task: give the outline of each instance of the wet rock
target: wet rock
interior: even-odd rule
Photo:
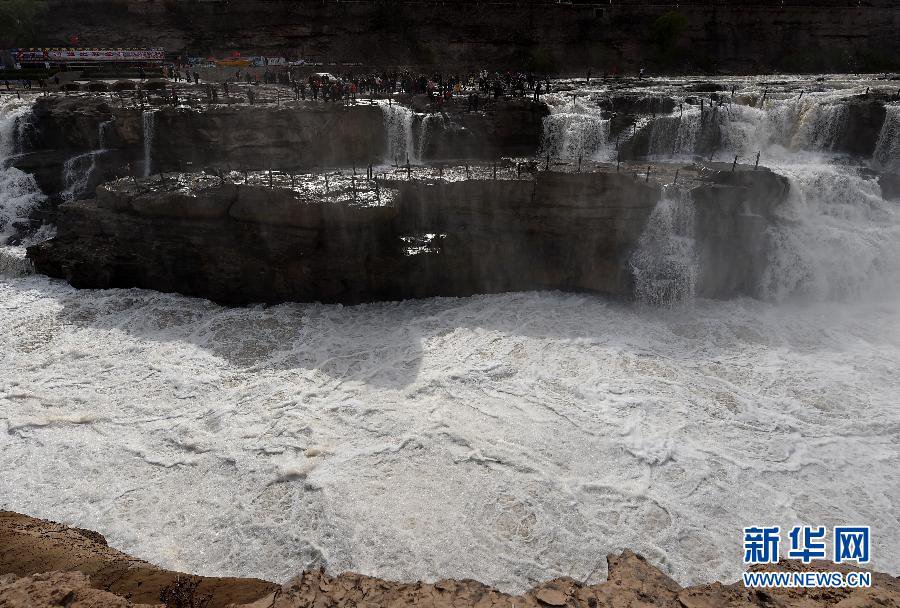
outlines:
[[[777,211],[788,195],[789,187],[787,179],[766,169],[753,170],[747,167],[739,167],[732,173],[730,165],[721,164],[700,173],[704,183],[694,188],[691,192],[695,210],[694,229],[699,266],[702,270],[696,288],[697,296],[717,298],[729,298],[739,295],[759,295],[761,278],[768,264],[769,237],[768,228],[779,221]]]
[[[632,287],[627,261],[659,196],[659,186],[616,173],[568,174],[545,172],[519,179],[450,181],[437,180],[385,181],[380,186],[397,194],[383,206],[330,201],[285,189],[224,183],[185,193],[182,189],[124,192],[102,187],[97,198],[61,206],[58,236],[29,250],[39,272],[61,277],[80,287],[142,287],[206,297],[229,305],[256,302],[317,301],[351,303],[378,300],[538,289],[586,290],[630,298]]]
[[[900,200],[900,174],[894,173],[886,173],[879,176],[878,180],[883,196],[886,200]]]
[[[467,112],[464,101],[458,100],[440,112],[427,115],[419,119],[420,130],[424,140],[422,155],[424,160],[443,159],[468,159],[479,160],[511,156],[533,156],[539,148],[543,127],[542,120],[549,112],[545,104],[522,99],[512,99],[493,102],[483,102],[480,111]]]
[[[885,119],[886,113],[883,101],[876,100],[861,96],[846,103],[843,124],[839,124],[839,129],[830,147],[832,150],[866,158],[871,157],[875,149]]]

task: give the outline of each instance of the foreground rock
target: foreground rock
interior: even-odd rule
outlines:
[[[113,593],[94,588],[89,577],[80,572],[51,572],[22,577],[10,574],[0,576],[0,606],[11,608],[65,607],[70,608],[150,608],[151,604],[136,604]]]
[[[559,607],[614,608],[746,608],[759,607],[772,608],[834,606],[842,608],[858,608],[874,606],[900,606],[900,578],[875,573],[872,588],[855,590],[833,589],[773,590],[749,589],[738,583],[727,585],[719,583],[683,588],[639,555],[625,549],[620,555],[607,555],[608,581],[591,586],[569,578],[554,579],[517,596],[505,594],[475,581],[447,579],[433,584],[388,582],[351,573],[331,577],[320,571],[307,572],[285,585],[278,591],[252,604],[253,608],[305,608],[317,606],[374,608],[384,606],[404,606],[523,608]],[[783,571],[850,571],[855,569],[823,562],[802,566],[799,562],[784,561],[768,569]]]
[[[164,570],[110,548],[101,534],[0,510],[0,576],[10,575],[0,579],[0,607],[77,606],[111,607],[125,606],[124,600],[138,604],[158,604],[162,591],[173,586],[180,573]],[[214,608],[232,603],[248,603],[276,590],[278,585],[256,579],[193,577],[199,582],[198,593],[211,597],[209,608]],[[91,589],[101,589],[108,594],[95,594]],[[63,601],[68,596],[73,604]],[[52,573],[45,576],[35,576],[42,573]]]
[[[160,569],[109,548],[100,534],[8,512],[0,512],[0,608],[42,608],[61,605],[70,608],[122,608],[164,604],[171,608],[239,606],[245,608],[381,607],[430,606],[437,608],[525,608],[555,606],[595,608],[644,607],[674,608],[767,607],[824,607],[859,608],[867,606],[900,606],[900,579],[875,572],[871,589],[760,590],[719,583],[683,588],[644,559],[628,550],[608,557],[608,581],[590,586],[566,577],[549,581],[515,597],[475,581],[446,579],[432,583],[393,582],[352,573],[330,576],[321,570],[307,571],[281,587],[254,579],[194,577]],[[823,562],[806,565],[785,561],[768,569],[787,571],[849,571],[857,569]]]

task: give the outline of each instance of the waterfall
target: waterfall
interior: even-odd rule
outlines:
[[[20,146],[19,138],[22,132],[20,128],[21,122],[31,111],[32,99],[14,99],[7,97],[0,101],[0,246],[14,241],[23,223],[26,223],[31,210],[46,198],[41,192],[33,177],[12,166],[10,162]]]
[[[798,152],[814,154],[829,153],[839,145],[848,127],[849,112],[845,93],[839,92],[810,93],[802,98],[797,95],[786,98],[769,97],[764,109],[736,103],[728,103],[720,105],[707,104],[701,114],[699,106],[683,104],[683,113],[677,110],[671,114],[649,119],[639,131],[645,137],[637,153],[660,157],[701,155],[705,156],[714,152],[726,157],[737,156],[744,161],[750,160],[758,152],[787,161]],[[897,157],[897,152],[889,152],[897,130],[896,111],[889,106],[878,154]]]
[[[550,94],[544,97],[551,113],[543,118],[542,156],[548,154],[553,158],[576,160],[580,158],[587,160],[609,160],[613,155],[609,145],[610,120],[602,116],[601,109],[595,105],[558,94]]]
[[[699,272],[699,265],[695,249],[693,205],[689,193],[670,186],[666,189],[651,215],[630,261],[636,299],[640,302],[657,306],[669,306],[687,303],[693,300]]]
[[[95,150],[70,158],[64,163],[63,170],[63,176],[64,188],[60,195],[62,200],[67,203],[72,202],[85,193],[88,187],[92,174],[96,167],[96,156],[105,151],[101,150]]]
[[[716,114],[715,110],[707,110],[705,114],[697,107],[690,106],[677,115],[663,116],[655,119],[648,125],[649,135],[648,154],[664,156],[682,154],[692,155],[696,153],[697,147],[705,119],[711,114]]]
[[[151,174],[152,168],[152,148],[155,132],[155,114],[154,110],[147,110],[142,113],[143,139],[144,165],[143,176],[148,178]]]
[[[859,299],[865,294],[893,288],[900,283],[900,209],[896,204],[884,200],[876,179],[863,170],[832,164],[811,164],[778,167],[777,171],[787,177],[790,183],[789,201],[779,211],[781,218],[769,230],[770,240],[767,267],[760,286],[760,295],[766,299],[778,301],[797,296],[819,300]]]
[[[419,163],[420,161],[414,139],[413,124],[416,115],[411,109],[400,104],[383,101],[378,103],[382,109],[386,136],[386,154],[385,163],[405,164],[408,158],[411,163]]]
[[[763,127],[767,132],[769,145],[779,145],[790,150],[827,151],[833,148],[847,124],[848,110],[843,98],[834,93],[822,94],[813,93],[802,98],[794,97],[787,99],[771,99],[765,111],[765,123]]]
[[[900,105],[887,105],[886,110],[886,116],[873,155],[873,164],[882,170],[900,172]]]
[[[106,139],[105,132],[111,121],[104,121],[98,125],[98,140],[99,148],[95,150],[69,158],[63,165],[63,178],[64,188],[61,194],[61,199],[67,203],[76,200],[87,191],[93,174],[96,168],[97,157],[107,152],[105,148]],[[145,144],[145,154],[147,149]]]
[[[98,126],[98,149],[102,150],[106,149],[106,130],[112,123],[112,121],[102,121]]]
[[[442,129],[446,123],[445,117],[443,113],[425,114],[420,121],[418,141],[416,147],[416,157],[420,162],[425,158],[426,144],[428,140],[429,131],[431,128],[432,123],[438,123]]]

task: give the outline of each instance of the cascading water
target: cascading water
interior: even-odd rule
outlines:
[[[144,162],[143,173],[144,177],[150,177],[152,170],[152,148],[155,135],[155,110],[147,110],[142,113],[143,141]]]
[[[789,150],[802,150],[827,151],[833,148],[847,125],[848,111],[845,99],[838,93],[811,93],[803,97],[793,96],[787,99],[770,99],[765,109],[765,127],[768,131],[769,145],[780,145]]]
[[[548,155],[552,158],[568,160],[609,160],[613,154],[609,147],[609,136],[610,122],[608,118],[604,118],[600,108],[591,103],[590,99],[573,99],[571,95],[549,94],[543,97],[551,112],[543,120],[543,132],[541,156]]]
[[[848,116],[846,93],[828,92],[784,98],[770,97],[763,109],[733,103],[707,109],[702,120],[697,109],[684,111],[685,117],[670,116],[658,118],[645,129],[649,129],[651,146],[658,158],[684,158],[702,147],[696,134],[714,129],[716,136],[703,135],[715,144],[714,150],[729,159],[735,155],[744,162],[754,162],[759,151],[763,165],[788,179],[790,190],[787,202],[776,210],[778,221],[768,229],[766,270],[755,293],[763,299],[779,301],[797,297],[822,301],[856,298],[866,293],[877,292],[900,283],[900,216],[896,203],[884,200],[876,176],[845,154],[831,152],[846,135]],[[680,200],[676,206],[669,197],[664,197],[652,217],[631,264],[639,300],[656,304],[683,300],[686,288],[702,269],[683,262],[686,249],[685,233],[678,217],[688,217],[689,201]],[[889,105],[871,164],[886,170],[895,165],[900,138],[897,106]],[[665,148],[671,146],[673,152],[666,154]]]
[[[760,289],[762,297],[777,301],[796,296],[818,300],[858,299],[900,285],[900,209],[897,204],[884,200],[876,179],[855,168],[832,164],[811,164],[778,167],[778,172],[788,177],[791,188],[787,205],[778,210],[783,219],[770,229],[770,249],[767,269]]]
[[[650,216],[647,225],[631,258],[630,265],[634,283],[636,301],[656,306],[670,306],[690,303],[694,298],[699,269],[694,240],[694,211],[689,192],[668,185],[664,190],[661,199]]]
[[[443,113],[430,113],[422,116],[420,121],[418,138],[416,148],[416,158],[420,161],[425,158],[426,147],[431,129],[443,129],[446,124],[446,119]]]
[[[63,172],[64,189],[61,193],[61,197],[64,202],[71,202],[75,200],[85,192],[92,175],[96,167],[96,161],[97,155],[103,152],[98,150],[89,152],[70,158],[64,163]]]
[[[648,156],[673,156],[682,154],[691,155],[697,152],[697,144],[703,129],[704,123],[709,121],[712,115],[714,121],[717,114],[715,108],[702,113],[700,108],[694,107],[687,107],[670,116],[663,116],[651,120],[644,128],[649,130],[647,149]]]
[[[33,177],[19,170],[11,165],[12,157],[18,152],[19,138],[22,132],[19,127],[22,121],[31,111],[32,99],[14,99],[6,95],[0,102],[0,247],[17,238],[19,226],[27,220],[30,211],[45,199]]]
[[[801,97],[795,94],[788,97],[768,96],[763,108],[737,103],[707,101],[703,106],[682,102],[673,113],[649,119],[642,128],[646,132],[645,147],[634,152],[657,158],[717,155],[726,159],[736,156],[745,160],[755,156],[757,152],[767,152],[769,160],[774,155],[781,158],[799,151],[826,152],[834,148],[847,127],[848,111],[845,98],[839,93],[830,92],[809,94]]]
[[[413,124],[416,116],[412,109],[397,103],[390,103],[380,100],[379,104],[383,113],[384,125],[386,136],[386,155],[385,162],[389,164],[394,163],[399,165],[406,164],[407,160],[411,163],[419,163],[418,149],[415,141]]]
[[[876,167],[886,171],[900,172],[900,105],[887,105],[885,120],[873,154],[873,160]]]
[[[86,193],[97,164],[97,158],[107,152],[105,148],[106,138],[106,129],[110,126],[110,121],[100,122],[98,129],[98,141],[99,149],[72,157],[65,162],[63,168],[63,178],[64,188],[60,195],[64,202],[71,202]],[[147,148],[145,143],[145,153],[147,153]]]

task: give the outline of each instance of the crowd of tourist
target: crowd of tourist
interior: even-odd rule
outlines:
[[[550,92],[551,84],[549,78],[540,78],[529,72],[483,70],[468,74],[447,74],[437,71],[429,73],[416,73],[412,71],[387,71],[368,73],[347,72],[340,75],[322,72],[306,74],[293,67],[258,70],[247,69],[230,72],[224,80],[218,74],[215,82],[202,78],[200,72],[187,65],[168,65],[160,71],[140,68],[138,76],[141,84],[137,86],[139,98],[144,96],[143,83],[159,75],[174,84],[201,86],[208,103],[218,103],[220,91],[225,99],[233,100],[235,95],[246,98],[247,102],[253,104],[268,97],[254,90],[259,85],[283,86],[292,92],[294,99],[330,102],[352,101],[361,98],[392,98],[397,95],[404,96],[427,95],[432,106],[439,106],[454,99],[465,98],[469,110],[478,110],[485,101],[505,97],[527,97],[537,101],[542,94]],[[31,79],[18,82],[5,81],[5,89],[31,89],[33,85]],[[178,105],[179,94],[174,85],[165,91],[169,102]],[[51,85],[60,86],[58,75],[48,83],[42,79],[36,83],[44,91]]]
[[[296,100],[318,100],[334,102],[364,98],[386,98],[398,94],[409,96],[416,95],[428,95],[432,103],[439,105],[456,97],[466,97],[470,109],[477,109],[482,98],[496,99],[506,96],[532,97],[536,101],[542,93],[550,92],[550,80],[537,78],[533,73],[515,72],[491,72],[484,70],[477,73],[464,75],[435,72],[427,74],[415,74],[409,71],[360,74],[349,72],[338,76],[328,73],[317,73],[302,75],[291,69],[267,70],[262,73],[236,70],[221,86],[225,95],[229,95],[229,84],[244,83],[251,85],[282,85],[290,88]],[[176,71],[174,78],[198,82],[199,74]],[[207,87],[207,97],[212,101],[217,101],[218,92],[213,84]],[[252,104],[256,97],[250,88],[246,94]]]

